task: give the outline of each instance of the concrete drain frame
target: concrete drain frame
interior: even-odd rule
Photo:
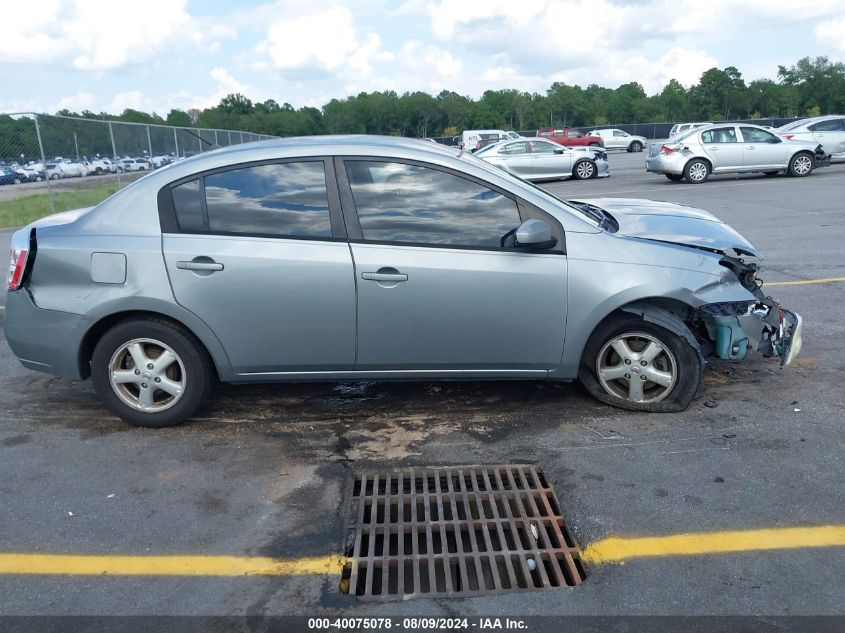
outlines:
[[[497,465],[402,469],[353,473],[347,496],[345,551],[346,560],[341,577],[341,591],[363,599],[396,600],[417,597],[458,597],[528,591],[581,584],[585,576],[578,545],[568,531],[555,494],[541,470],[532,465]]]

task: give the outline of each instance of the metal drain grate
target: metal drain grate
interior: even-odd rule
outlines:
[[[358,474],[352,481],[345,552],[347,560],[342,573],[341,591],[365,598],[387,599],[439,595],[479,595],[579,585],[585,576],[578,547],[568,531],[554,493],[541,471],[530,465],[510,465],[428,469],[407,469],[385,473]]]

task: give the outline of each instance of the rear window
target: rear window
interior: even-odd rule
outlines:
[[[833,119],[831,120],[821,121],[812,125],[808,126],[808,129],[815,132],[830,131],[843,131],[843,120],[839,119]]]

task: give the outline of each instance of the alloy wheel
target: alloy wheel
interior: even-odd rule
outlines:
[[[596,374],[603,389],[611,395],[637,403],[652,403],[661,401],[669,395],[675,385],[677,377],[677,363],[669,348],[653,336],[642,332],[629,332],[614,337],[601,348],[596,361]]]
[[[131,340],[120,346],[112,356],[109,365],[109,375],[112,388],[123,403],[134,409],[150,413],[163,411],[175,405],[185,392],[186,376],[185,366],[179,356],[168,345],[153,339],[139,338]]]

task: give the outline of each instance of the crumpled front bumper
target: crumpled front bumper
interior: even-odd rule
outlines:
[[[720,358],[730,360],[743,360],[748,349],[757,351],[766,357],[780,357],[782,366],[790,365],[802,350],[803,318],[797,313],[784,309],[778,304],[767,305],[757,304],[754,308],[743,314],[727,315],[710,313],[706,323],[712,340],[715,344],[714,354]]]

